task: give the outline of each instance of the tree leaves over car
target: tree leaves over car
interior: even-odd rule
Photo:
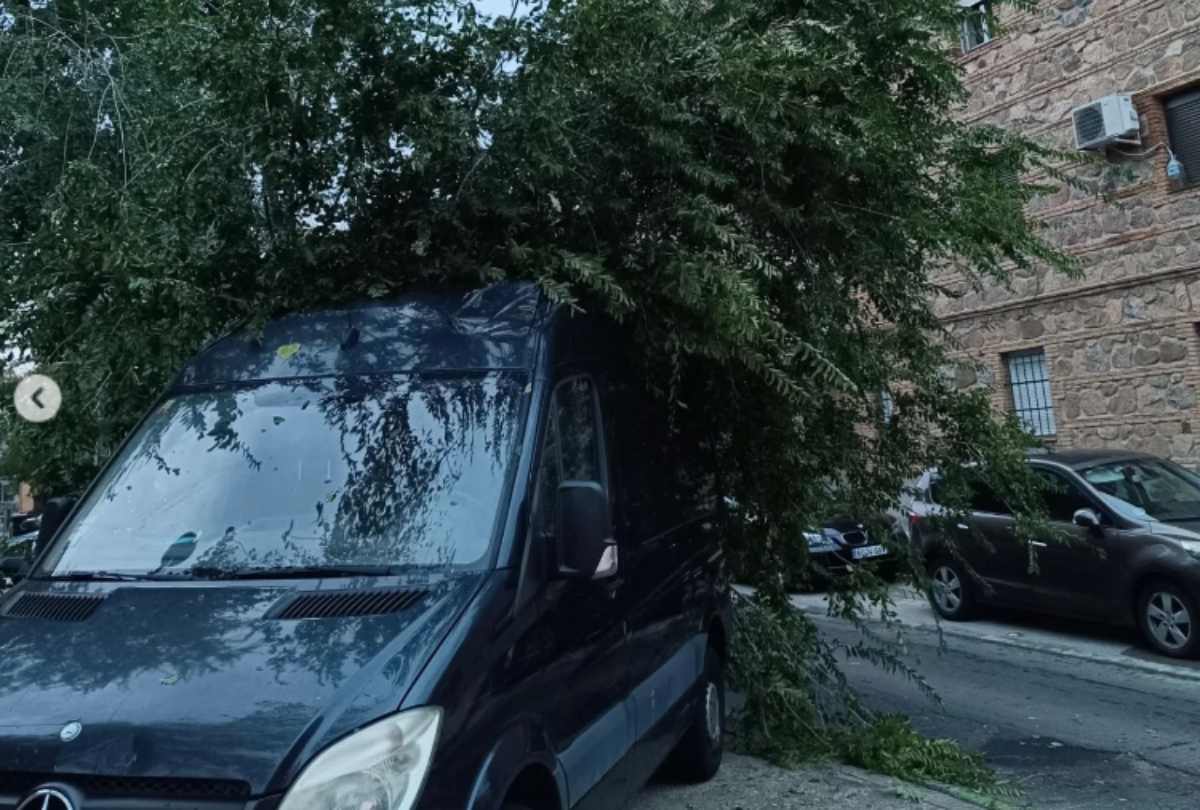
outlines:
[[[376,0],[301,0],[289,4],[183,3],[167,0],[19,4],[0,0],[0,306],[3,343],[61,383],[65,406],[50,427],[2,416],[8,468],[49,494],[90,479],[189,355],[239,322],[425,286],[470,287],[497,279],[533,279],[554,299],[617,319],[641,351],[630,361],[648,396],[666,404],[693,441],[693,474],[764,519],[731,531],[726,542],[770,609],[786,606],[779,574],[805,564],[803,533],[827,519],[831,494],[850,516],[883,514],[906,482],[923,469],[979,464],[1019,504],[1028,484],[1020,426],[995,418],[986,395],[954,386],[954,348],[939,323],[934,303],[948,288],[1007,282],[1012,272],[1042,263],[1070,273],[1073,266],[1028,223],[1025,205],[1045,189],[1012,178],[1063,177],[1059,155],[1004,129],[962,121],[963,79],[949,48],[966,13],[957,0],[590,0],[522,4],[519,15],[487,16],[464,0],[417,0],[401,7]],[[786,701],[812,709],[814,672],[835,673],[836,659],[822,654],[792,658]],[[841,608],[857,616],[889,599],[883,584],[867,576],[838,591]],[[797,731],[778,714],[752,718],[778,748]],[[855,714],[825,724],[861,722]]]

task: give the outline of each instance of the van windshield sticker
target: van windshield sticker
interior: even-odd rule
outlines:
[[[280,359],[287,360],[299,353],[301,347],[299,343],[292,342],[281,346],[275,352]]]

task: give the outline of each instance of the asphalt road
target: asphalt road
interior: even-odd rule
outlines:
[[[943,705],[932,704],[913,685],[862,662],[846,662],[849,680],[875,709],[908,714],[923,733],[954,739],[983,754],[988,762],[1023,791],[1028,806],[1043,808],[1196,808],[1200,803],[1200,664],[1174,662],[1143,651],[1133,633],[1018,614],[991,614],[986,621],[943,626],[944,650],[929,606],[917,597],[901,599],[899,615],[906,628],[908,656],[939,694]],[[857,629],[825,616],[823,596],[797,597],[797,606],[815,615],[824,634],[847,641],[857,639]]]

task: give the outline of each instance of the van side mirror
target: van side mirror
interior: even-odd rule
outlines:
[[[15,581],[23,579],[28,575],[29,569],[29,564],[26,559],[19,557],[7,557],[5,558],[0,558],[0,579],[8,578]]]
[[[1088,508],[1083,508],[1074,512],[1073,517],[1073,523],[1077,526],[1091,530],[1096,531],[1100,529],[1101,523],[1100,517],[1095,510]]]
[[[556,532],[558,571],[561,576],[576,579],[599,580],[616,576],[619,563],[607,497],[600,483],[583,481],[565,481],[558,487],[556,513]]]
[[[36,545],[36,551],[39,552],[45,548],[74,507],[78,499],[74,497],[55,497],[47,500],[43,509]]]

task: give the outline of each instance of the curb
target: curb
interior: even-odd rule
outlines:
[[[936,635],[940,632],[943,636],[959,638],[1029,651],[1059,656],[1117,668],[1170,677],[1191,682],[1200,682],[1200,670],[1191,671],[1170,665],[1140,660],[1136,658],[1118,659],[1077,650],[1067,647],[1051,647],[1021,640],[968,631],[946,623],[933,626],[909,624],[899,621],[890,624],[875,620],[867,620],[872,625],[898,626],[907,631],[913,631]],[[826,611],[814,607],[794,606],[798,610],[817,619],[824,619],[831,623],[844,621],[828,615]]]
[[[964,789],[933,783],[913,782],[841,763],[835,762],[841,780],[868,786],[884,794],[897,794],[932,810],[971,810],[976,807],[988,810],[1015,810],[1016,806],[1000,798],[989,797]]]

